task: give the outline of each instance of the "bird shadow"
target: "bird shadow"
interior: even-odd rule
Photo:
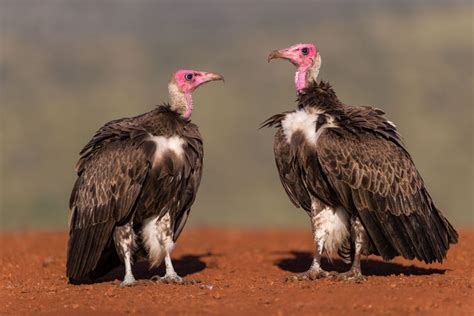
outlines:
[[[187,254],[172,260],[175,270],[179,276],[184,277],[201,271],[206,268],[206,263],[200,259],[213,255],[210,253],[209,253],[195,255]],[[143,260],[135,263],[132,269],[136,280],[147,280],[154,276],[159,275],[163,276],[165,273],[165,267],[164,262],[158,267],[150,268],[149,261]],[[124,266],[121,265],[108,273],[95,282],[107,282],[117,280],[117,279],[122,280],[125,273]]]
[[[407,266],[402,264],[371,259],[370,258],[361,260],[361,266],[363,274],[367,276],[377,276],[402,275],[421,275],[442,274],[446,273],[446,269],[426,268],[418,267],[413,265]],[[292,251],[284,253],[292,256],[275,261],[275,265],[283,270],[295,273],[305,272],[310,266],[312,262],[312,255],[310,252],[296,251]],[[332,259],[322,258],[321,263],[322,268],[328,271],[345,272],[350,268],[350,265],[345,263],[340,259]]]

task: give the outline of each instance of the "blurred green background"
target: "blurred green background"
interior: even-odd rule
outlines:
[[[0,0],[0,36],[1,172],[0,177],[1,229],[38,228],[66,228],[68,196],[75,178],[74,167],[80,150],[99,127],[109,120],[142,113],[167,100],[167,83],[173,71],[179,68],[191,68],[221,72],[227,82],[208,85],[195,92],[193,121],[199,125],[205,141],[205,168],[201,188],[189,222],[195,225],[221,225],[266,226],[308,225],[306,214],[291,205],[279,182],[272,151],[273,130],[257,131],[258,124],[274,113],[294,108],[293,66],[282,61],[267,65],[266,58],[271,50],[304,41],[315,42],[322,55],[322,69],[320,77],[331,82],[339,96],[347,104],[380,106],[397,125],[435,201],[456,225],[473,225],[473,6],[471,1],[261,1],[51,1]]]

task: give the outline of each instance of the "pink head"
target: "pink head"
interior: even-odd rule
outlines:
[[[193,70],[178,70],[173,75],[169,84],[169,90],[172,108],[179,113],[186,119],[189,119],[192,113],[193,107],[191,93],[198,87],[207,82],[225,79],[220,74]]]
[[[298,68],[295,77],[295,84],[298,92],[305,88],[308,83],[312,80],[316,80],[319,73],[319,69],[321,64],[321,60],[319,52],[314,44],[308,43],[304,43],[300,44],[297,44],[290,47],[271,52],[268,58],[268,63],[273,59],[280,58],[289,60],[294,65]]]

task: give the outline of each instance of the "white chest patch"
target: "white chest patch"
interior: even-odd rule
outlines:
[[[299,110],[292,113],[287,114],[285,118],[282,122],[282,127],[287,141],[290,145],[292,138],[293,134],[298,131],[303,133],[308,143],[315,145],[322,133],[326,128],[333,128],[337,127],[334,122],[333,118],[321,112],[314,111],[313,113],[309,113],[304,110]],[[321,126],[317,126],[318,115],[326,115],[327,118]]]
[[[282,122],[282,127],[288,143],[291,143],[291,138],[295,132],[300,131],[304,134],[309,143],[316,143],[316,121],[318,116],[317,113],[310,114],[303,110],[300,110],[295,112],[287,114],[285,118]]]
[[[183,146],[185,142],[181,137],[177,136],[167,137],[150,135],[150,139],[156,144],[156,149],[155,149],[153,166],[155,166],[161,159],[166,152],[172,152],[179,157],[183,156],[184,151]]]

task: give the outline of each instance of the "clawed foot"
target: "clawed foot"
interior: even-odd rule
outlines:
[[[143,280],[127,279],[123,279],[125,280],[120,283],[119,287],[131,287],[148,283],[147,280]]]
[[[347,272],[339,274],[337,277],[338,280],[340,280],[352,282],[359,283],[368,279],[363,275],[362,275],[360,270],[356,269],[352,269]]]
[[[152,277],[151,280],[153,281],[162,283],[167,284],[172,284],[191,285],[201,283],[201,280],[191,279],[185,279],[176,274],[166,274],[165,276],[161,277],[158,275]]]
[[[292,281],[313,280],[320,279],[324,278],[333,279],[337,276],[337,272],[332,271],[330,272],[320,269],[318,270],[312,269],[300,274],[288,276],[285,280],[287,282]]]

